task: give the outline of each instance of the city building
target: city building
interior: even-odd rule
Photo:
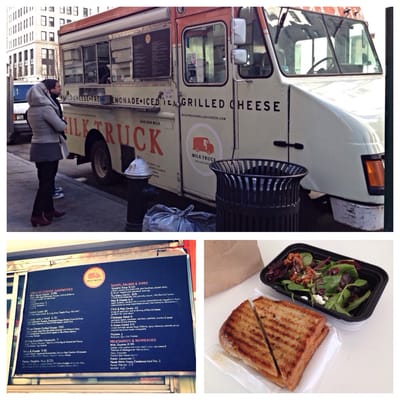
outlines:
[[[49,78],[59,78],[59,69],[58,38],[57,33],[61,25],[63,25],[101,12],[114,7],[86,6],[45,6],[41,7],[31,6],[25,6],[21,7],[7,7],[6,32],[6,51],[9,74],[15,79],[19,80],[34,81]]]

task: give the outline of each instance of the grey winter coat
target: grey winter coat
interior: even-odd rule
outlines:
[[[32,130],[32,144],[37,143],[60,143],[60,135],[66,127],[66,122],[61,118],[57,104],[53,100],[48,90],[44,84],[41,81],[40,83],[33,85],[27,94],[27,100],[30,106],[27,112],[27,118]]]

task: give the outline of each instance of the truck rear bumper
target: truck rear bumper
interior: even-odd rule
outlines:
[[[379,231],[384,229],[384,205],[374,205],[357,203],[338,198],[330,197],[334,221],[359,229],[366,231]]]

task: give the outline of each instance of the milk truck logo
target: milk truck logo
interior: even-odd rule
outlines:
[[[199,123],[192,126],[188,133],[186,141],[186,149],[189,161],[193,168],[202,176],[210,176],[214,173],[209,169],[209,164],[217,160],[222,158],[222,145],[219,137],[215,130],[209,125],[203,123]]]

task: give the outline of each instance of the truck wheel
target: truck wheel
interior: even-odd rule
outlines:
[[[12,145],[16,143],[16,139],[15,139],[14,135],[10,135],[7,139],[7,145]]]
[[[97,181],[102,184],[109,184],[113,182],[115,173],[112,169],[112,166],[110,154],[106,144],[103,140],[98,140],[92,146],[90,155],[92,170],[94,174]]]

